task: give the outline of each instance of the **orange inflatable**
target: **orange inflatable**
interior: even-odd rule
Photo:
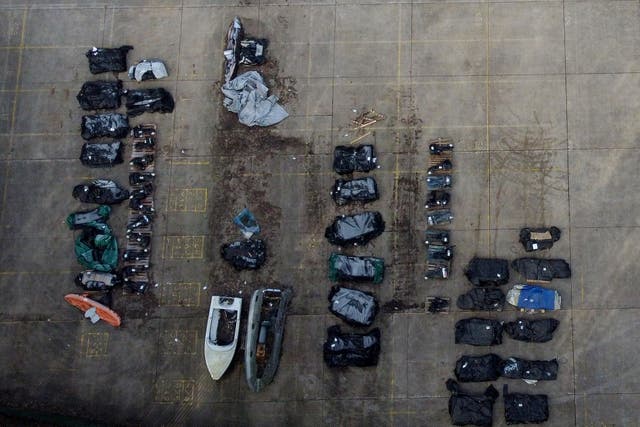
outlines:
[[[106,306],[85,296],[77,294],[67,294],[64,298],[68,303],[81,310],[83,313],[93,308],[95,309],[95,313],[100,319],[113,326],[116,327],[120,326],[121,322],[120,316],[115,312]]]

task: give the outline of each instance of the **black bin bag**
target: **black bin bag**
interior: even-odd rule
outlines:
[[[89,81],[84,83],[76,97],[81,108],[85,110],[112,109],[116,109],[121,106],[122,81],[118,80],[116,81]]]
[[[125,138],[128,134],[130,129],[127,116],[117,113],[104,113],[106,114],[88,115],[82,116],[81,133],[82,138],[86,140],[103,137],[120,138]]]
[[[452,424],[458,426],[464,426],[468,425],[477,426],[491,426],[493,418],[493,406],[500,393],[492,386],[488,386],[482,394],[474,393],[463,391],[455,380],[449,379],[446,383],[447,390],[451,392],[448,404],[448,409],[451,419]]]
[[[129,198],[129,191],[122,187],[112,180],[97,179],[90,182],[81,184],[74,187],[72,192],[72,196],[84,203],[92,203],[108,205],[118,204]]]
[[[329,310],[334,314],[348,323],[357,326],[370,326],[373,322],[378,311],[378,304],[377,300],[373,294],[354,289],[337,286],[333,286],[329,296],[330,305]]]
[[[513,261],[512,266],[517,272],[524,276],[526,280],[535,282],[539,281],[544,282],[549,282],[555,278],[567,278],[571,277],[571,270],[569,265],[565,260],[559,259],[520,258]]]
[[[245,240],[224,244],[221,248],[221,254],[223,258],[233,266],[236,270],[251,269],[258,269],[266,261],[266,246],[263,240],[257,239],[253,240]]]
[[[377,159],[373,145],[359,145],[357,146],[336,146],[334,150],[334,158],[333,167],[335,172],[339,174],[350,174],[354,172],[368,172],[377,167]]]
[[[137,116],[146,112],[171,113],[173,110],[175,105],[173,97],[169,92],[162,88],[152,88],[148,89],[127,90],[126,94],[126,101],[127,115],[131,117]]]
[[[337,367],[356,366],[360,367],[373,366],[377,365],[380,351],[380,330],[376,328],[364,334],[356,333],[342,333],[339,325],[335,325],[327,329],[328,337],[323,347],[323,354],[325,362],[329,367]]]
[[[500,362],[500,375],[507,378],[540,381],[556,380],[558,371],[558,363],[556,359],[546,361],[544,360],[527,360],[515,357],[511,357]]]
[[[380,213],[376,211],[372,212],[368,211],[352,215],[346,215],[335,217],[333,222],[325,231],[325,236],[330,243],[339,246],[354,245],[364,245],[384,232],[385,228],[385,223]]]
[[[491,287],[485,288],[475,287],[464,294],[460,295],[457,300],[457,307],[463,310],[488,311],[500,311],[504,308],[506,295],[499,288]]]
[[[128,51],[133,49],[133,46],[125,45],[117,48],[100,48],[94,47],[86,52],[85,56],[88,58],[89,64],[89,69],[92,74],[97,74],[107,72],[122,72],[127,71],[127,67],[126,58]]]
[[[458,381],[463,382],[471,382],[494,381],[498,379],[501,374],[501,365],[502,359],[497,355],[492,353],[480,356],[470,356],[464,355],[457,360],[454,373]]]
[[[107,143],[86,143],[82,146],[80,159],[83,165],[91,167],[110,167],[123,162],[122,153],[123,145],[119,140]]]
[[[533,319],[519,318],[512,322],[507,322],[504,326],[505,332],[513,339],[521,341],[530,342],[541,343],[550,341],[553,337],[553,333],[557,328],[560,322],[556,319],[551,318]]]
[[[474,286],[497,286],[506,284],[509,279],[509,268],[508,261],[504,259],[480,258],[474,257],[469,263],[465,269],[465,275]]]
[[[502,335],[503,327],[502,322],[493,319],[471,318],[459,320],[455,326],[455,344],[467,344],[477,346],[485,346],[498,345],[502,343]]]
[[[548,399],[547,395],[539,394],[509,393],[506,383],[503,387],[503,393],[505,416],[506,423],[509,425],[516,424],[537,424],[542,423],[548,420],[549,416]]]

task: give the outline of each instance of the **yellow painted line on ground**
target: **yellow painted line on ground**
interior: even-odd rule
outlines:
[[[486,80],[485,84],[486,98],[486,143],[488,156],[487,163],[487,167],[489,190],[491,187],[491,158],[490,135],[491,124],[490,123],[490,47],[489,6],[488,2],[486,5],[486,17],[485,21],[486,41]],[[487,229],[488,236],[487,243],[489,246],[489,250],[492,246],[491,241],[492,233],[490,229],[491,227],[491,193],[487,200],[488,209],[487,212],[488,219]]]
[[[175,188],[170,190],[169,195],[167,211],[172,212],[183,212],[202,213],[206,212],[207,208],[208,192],[207,188],[200,188],[194,187],[192,188]]]
[[[180,160],[171,160],[170,158],[171,165],[180,166],[202,165],[209,165],[210,163],[209,161],[205,160],[200,161]]]
[[[108,356],[109,332],[89,332],[81,335],[81,343],[82,355],[87,358]]]
[[[74,273],[74,270],[51,270],[49,271],[0,271],[0,276],[4,276],[25,275],[44,275],[65,274]]]
[[[200,305],[202,283],[198,282],[177,282],[175,283],[167,283],[161,286],[160,293],[160,304],[164,306],[187,307],[194,307]]]
[[[204,255],[204,244],[205,236],[201,235],[175,236],[165,236],[163,248],[163,259],[202,259]]]
[[[194,398],[196,386],[196,382],[191,379],[186,379],[167,380],[163,380],[157,381],[154,387],[154,394],[153,399],[154,403],[167,404],[173,404],[177,403],[188,404],[192,403]]]

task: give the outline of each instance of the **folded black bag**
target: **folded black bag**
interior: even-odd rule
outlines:
[[[492,319],[471,318],[458,321],[455,326],[455,344],[467,344],[477,346],[485,346],[498,345],[502,343],[502,333],[503,329],[502,322]]]
[[[470,356],[464,355],[457,360],[454,373],[458,381],[465,382],[471,382],[494,381],[498,379],[501,374],[500,368],[502,360],[498,355],[492,353],[480,356]]]
[[[146,112],[170,113],[173,111],[175,104],[174,100],[169,92],[162,88],[152,88],[148,89],[130,90],[126,91],[126,101],[127,115],[131,117],[137,116]]]
[[[476,287],[458,297],[457,302],[458,309],[466,310],[489,311],[501,311],[504,307],[506,295],[498,288],[480,288]]]
[[[333,286],[329,296],[330,305],[328,310],[346,322],[356,326],[370,326],[373,322],[378,311],[378,302],[374,295],[371,293],[345,287]]]
[[[238,270],[249,269],[256,269],[263,265],[266,259],[266,245],[262,240],[258,239],[253,240],[244,240],[222,245],[221,250],[222,257],[234,267]]]
[[[108,143],[84,143],[81,150],[80,160],[85,166],[94,167],[110,167],[123,162],[122,154],[123,144],[119,141],[115,141]]]
[[[130,129],[127,116],[117,113],[104,113],[106,114],[88,115],[82,116],[81,135],[83,139],[88,140],[101,137],[122,138],[126,137],[128,134]]]
[[[548,420],[549,416],[548,399],[547,395],[539,394],[509,393],[506,383],[503,387],[503,394],[505,413],[505,420],[508,425],[515,424],[525,424],[530,423],[535,424],[542,423]]]
[[[368,172],[376,167],[377,163],[377,159],[373,145],[360,145],[356,146],[336,146],[334,150],[334,161],[333,163],[334,171],[339,174],[350,174],[354,172]]]
[[[508,261],[504,259],[480,258],[474,257],[469,263],[465,269],[465,275],[474,286],[494,286],[503,285],[507,283],[509,279],[509,268]]]
[[[376,328],[364,334],[354,333],[341,333],[341,329],[337,324],[327,329],[328,334],[328,338],[323,347],[323,356],[326,363],[329,367],[337,367],[356,366],[360,367],[373,366],[377,365],[380,349],[380,330]]]
[[[558,367],[558,363],[556,359],[547,361],[541,360],[527,360],[515,357],[511,357],[500,362],[500,375],[504,377],[514,379],[533,380],[538,381],[553,380],[557,379]]]
[[[446,387],[451,393],[448,404],[448,409],[451,419],[452,425],[463,426],[467,425],[482,426],[492,426],[492,421],[493,407],[495,400],[499,397],[499,392],[492,386],[487,387],[483,394],[470,393],[462,390],[457,382],[450,378],[446,383]]]
[[[353,215],[346,215],[335,217],[333,222],[325,231],[325,236],[330,243],[335,245],[342,246],[354,244],[359,245],[365,245],[371,240],[383,233],[385,229],[385,223],[380,213],[376,211],[372,212],[367,211]]]
[[[85,53],[85,55],[89,61],[89,69],[92,74],[97,74],[105,72],[122,72],[127,71],[127,67],[126,58],[128,51],[133,49],[133,46],[125,45],[117,48],[100,48],[94,47]]]
[[[118,80],[116,81],[93,81],[85,82],[76,97],[82,109],[87,110],[110,109],[115,109],[119,108],[121,104],[122,82]]]
[[[560,229],[556,227],[552,227],[548,228],[522,228],[519,234],[519,240],[527,252],[548,249],[552,247],[554,243],[560,239],[561,233]]]
[[[571,277],[571,270],[569,265],[565,260],[559,259],[520,258],[513,261],[512,266],[517,272],[524,276],[527,281],[534,282],[549,282],[555,278],[567,278]]]
[[[553,333],[557,328],[560,322],[558,320],[551,318],[547,318],[531,320],[523,318],[519,318],[515,321],[506,323],[504,327],[505,332],[513,339],[521,341],[541,343],[550,341],[553,337]]]

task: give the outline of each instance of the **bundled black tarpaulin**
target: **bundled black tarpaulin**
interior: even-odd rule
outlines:
[[[357,366],[361,367],[377,365],[380,351],[380,330],[375,328],[367,333],[362,334],[358,333],[342,333],[339,325],[335,325],[327,329],[328,338],[323,347],[323,354],[325,362],[329,367],[334,367]]]
[[[549,417],[548,399],[547,395],[539,394],[509,393],[506,383],[503,387],[503,394],[505,414],[505,420],[508,425],[515,424],[538,424],[547,421]]]
[[[107,205],[118,204],[129,198],[129,191],[121,187],[115,182],[111,180],[98,179],[90,182],[78,185],[73,188],[72,196],[84,203],[93,203]]]
[[[333,222],[325,231],[325,236],[331,244],[342,246],[354,244],[357,245],[365,245],[371,240],[383,233],[385,229],[385,223],[380,213],[376,211],[367,211],[353,215],[346,215],[335,217]]]
[[[552,248],[554,242],[559,240],[561,236],[561,232],[559,228],[555,227],[548,228],[521,228],[519,235],[519,240],[527,252]]]
[[[451,392],[448,404],[448,408],[452,424],[458,426],[472,425],[477,426],[491,426],[493,418],[493,405],[499,396],[499,392],[492,386],[488,386],[482,394],[474,393],[463,391],[455,380],[449,379],[446,383],[447,390]]]
[[[126,58],[128,51],[133,49],[133,46],[125,45],[117,48],[100,48],[94,47],[86,52],[85,56],[88,58],[89,64],[89,69],[92,74],[97,74],[105,72],[122,72],[127,71],[127,67]]]
[[[505,295],[501,289],[492,287],[481,288],[476,287],[465,293],[459,296],[457,300],[457,305],[459,309],[466,310],[491,311],[500,311],[504,308],[505,302]]]
[[[346,322],[356,326],[370,326],[373,322],[378,311],[378,302],[374,295],[371,293],[345,287],[333,286],[329,296],[330,305],[328,310]]]
[[[101,137],[122,138],[126,137],[128,134],[130,129],[127,116],[117,113],[104,113],[106,114],[88,115],[82,116],[81,135],[83,139],[88,140]]]
[[[556,359],[546,361],[544,360],[528,360],[515,357],[511,357],[500,362],[500,375],[507,378],[539,381],[556,380],[558,371],[558,363]]]
[[[482,258],[474,257],[469,263],[465,270],[465,275],[474,286],[497,286],[506,284],[509,279],[509,268],[508,261],[504,259]]]
[[[91,81],[85,82],[76,97],[81,108],[85,110],[112,109],[116,109],[121,106],[122,82],[119,80],[115,81]]]
[[[376,180],[370,177],[347,180],[337,179],[331,191],[331,196],[337,205],[343,205],[352,202],[369,202],[377,200],[379,197]]]
[[[94,167],[109,167],[123,162],[122,154],[123,144],[119,141],[113,141],[108,143],[84,143],[81,150],[80,160],[85,166]]]
[[[266,259],[266,246],[263,240],[257,239],[250,240],[246,240],[238,241],[222,245],[221,250],[221,256],[238,270],[247,269],[256,269],[263,265]]]
[[[506,323],[504,327],[505,332],[513,339],[521,341],[541,343],[550,341],[553,337],[553,333],[557,328],[560,322],[556,319],[552,318],[533,319],[519,318],[514,321]]]
[[[146,112],[172,113],[175,105],[174,100],[170,93],[163,88],[150,88],[148,89],[139,89],[126,91],[126,101],[127,115],[131,117],[137,116]]]
[[[370,282],[377,284],[382,283],[384,276],[384,258],[369,257],[349,256],[336,253],[332,253],[329,259],[329,279],[333,281],[343,281]]]
[[[240,51],[239,60],[240,64],[254,66],[263,64],[267,61],[266,54],[266,50],[269,44],[269,40],[263,39],[246,38],[240,41]]]
[[[467,344],[477,346],[485,346],[498,345],[502,343],[502,339],[503,325],[501,321],[491,319],[475,318],[469,318],[458,321],[455,326],[455,344]]]
[[[354,172],[368,172],[377,167],[377,159],[374,147],[373,145],[359,145],[357,146],[336,146],[334,150],[334,160],[333,165],[334,171],[340,174],[350,174]]]
[[[520,258],[513,261],[512,266],[517,272],[524,276],[527,281],[534,282],[549,282],[555,278],[571,278],[571,270],[569,265],[565,260],[559,259]]]
[[[457,360],[454,373],[458,381],[463,382],[471,382],[494,381],[500,377],[501,373],[501,365],[502,359],[497,355],[492,353],[480,356],[470,356],[464,355]]]

